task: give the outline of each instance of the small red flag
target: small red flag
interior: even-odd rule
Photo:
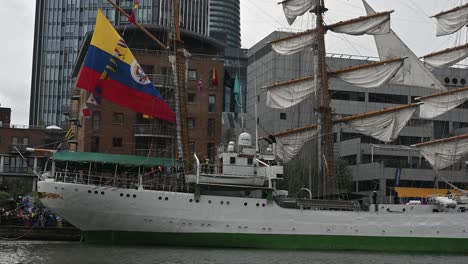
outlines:
[[[136,24],[135,16],[134,11],[133,9],[132,12],[129,17],[128,20],[130,23],[135,24]]]
[[[212,85],[216,87],[218,86],[218,80],[217,75],[216,68],[213,67],[212,74]]]

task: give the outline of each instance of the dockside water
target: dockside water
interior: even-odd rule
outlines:
[[[243,263],[270,264],[310,264],[314,263],[327,264],[358,264],[362,263],[369,264],[447,264],[468,264],[468,256],[420,255],[372,253],[362,252],[334,252],[300,251],[259,250],[227,249],[186,248],[99,246],[73,242],[23,241],[10,241],[0,240],[0,264],[85,264],[89,263],[104,264],[130,264],[134,263],[141,264],[151,263],[172,264],[193,264],[197,263],[208,264],[239,264]]]

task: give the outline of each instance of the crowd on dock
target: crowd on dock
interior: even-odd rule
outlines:
[[[68,225],[58,216],[57,216],[47,209],[34,206],[34,198],[31,196],[22,197],[20,195],[16,200],[11,198],[6,208],[0,208],[0,225],[20,226],[29,227],[34,227],[32,226],[41,227],[62,227]]]

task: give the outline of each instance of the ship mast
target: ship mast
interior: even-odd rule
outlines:
[[[184,44],[182,40],[181,41],[179,22],[179,0],[173,0],[174,23],[175,37],[173,40],[176,57],[177,80],[178,88],[178,98],[174,98],[179,102],[180,120],[178,120],[178,124],[180,124],[180,130],[182,142],[182,153],[179,153],[179,157],[181,157],[184,161],[184,166],[187,171],[191,165],[191,159],[189,151],[187,119],[186,94],[185,63]]]
[[[334,141],[332,117],[328,87],[328,74],[325,59],[326,55],[325,46],[325,38],[326,28],[323,19],[323,13],[327,11],[325,7],[324,0],[320,0],[320,4],[318,4],[315,10],[316,18],[316,24],[318,36],[317,42],[318,46],[318,67],[319,65],[318,75],[321,89],[319,89],[319,105],[318,110],[320,115],[321,133],[321,148],[324,152],[325,159],[325,163],[323,167],[325,178],[323,182],[323,190],[324,194],[332,194],[336,193],[336,182],[335,167],[333,146]]]

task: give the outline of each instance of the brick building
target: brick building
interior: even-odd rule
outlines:
[[[69,116],[71,124],[79,122],[82,127],[74,126],[77,141],[71,141],[73,150],[81,151],[100,152],[118,154],[129,154],[145,156],[174,157],[176,152],[175,126],[169,123],[155,119],[147,119],[140,114],[103,99],[99,106],[87,104],[92,113],[89,118],[85,118],[78,113],[84,105],[90,94],[84,90],[76,89],[72,94],[72,105],[66,108],[65,114]],[[187,122],[189,129],[190,150],[202,158],[205,156],[213,158],[216,153],[217,146],[221,141],[221,118],[223,98],[224,61],[220,55],[224,48],[223,44],[206,36],[182,30],[182,38],[186,48],[191,54],[188,64],[187,105]],[[125,33],[125,40],[139,63],[158,89],[161,95],[174,110],[174,77],[168,57],[169,51],[158,49],[154,43],[136,29],[127,29]],[[74,71],[74,77],[77,77],[92,34],[88,34]],[[167,32],[165,28],[156,26],[148,29],[162,40],[167,39]],[[218,86],[214,86],[212,82],[213,70],[216,70]]]

